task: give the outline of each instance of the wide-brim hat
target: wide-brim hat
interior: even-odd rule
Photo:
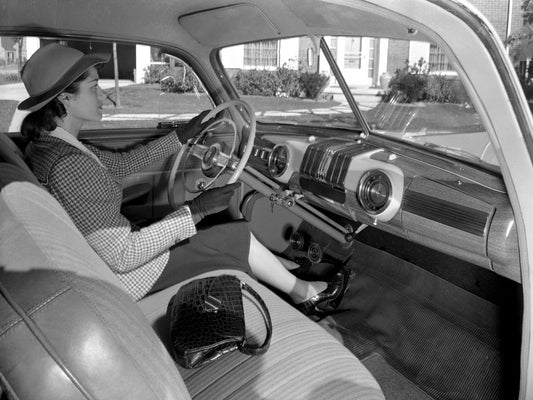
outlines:
[[[37,111],[58,95],[86,71],[91,67],[109,61],[110,54],[102,53],[92,53],[86,54],[76,49],[55,43],[51,43],[37,50],[25,64],[21,74],[21,78],[30,97],[21,102],[18,106],[19,110]]]

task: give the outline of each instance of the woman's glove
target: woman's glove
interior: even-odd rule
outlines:
[[[235,183],[221,187],[210,189],[203,192],[189,203],[188,205],[194,220],[195,224],[208,215],[214,214],[222,211],[228,208],[231,199],[235,191],[239,187],[240,183]]]
[[[199,114],[191,119],[185,126],[182,131],[178,135],[181,142],[184,143],[198,135],[203,129],[213,122],[213,119],[211,119],[202,124],[201,122],[203,119],[211,110],[204,110]]]

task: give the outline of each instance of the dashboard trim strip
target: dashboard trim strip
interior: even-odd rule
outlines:
[[[406,190],[404,199],[403,210],[419,216],[460,230],[478,236],[483,237],[486,231],[490,215],[483,211],[462,205],[452,203],[442,199],[411,190]]]

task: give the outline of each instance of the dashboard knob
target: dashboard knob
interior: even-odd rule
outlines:
[[[319,263],[322,261],[323,257],[323,253],[321,247],[318,243],[311,243],[308,249],[308,258],[311,262],[315,263]]]
[[[289,241],[291,248],[295,250],[301,250],[304,248],[305,244],[305,240],[303,236],[303,235],[298,232],[296,232],[290,235]]]

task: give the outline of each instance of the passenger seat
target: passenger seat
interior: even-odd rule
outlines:
[[[0,162],[0,397],[27,399],[218,399],[323,399],[340,400],[353,399],[384,400],[383,395],[376,381],[357,358],[332,336],[265,287],[240,271],[222,270],[218,273],[232,273],[253,286],[269,307],[273,322],[273,334],[270,349],[262,356],[250,356],[234,352],[203,368],[191,370],[181,369],[175,365],[168,351],[168,322],[165,315],[169,299],[183,283],[147,297],[136,303],[129,296],[118,279],[90,247],[56,200],[43,188],[33,183],[26,170],[17,165]],[[262,316],[245,300],[247,329],[255,341],[263,337]]]

